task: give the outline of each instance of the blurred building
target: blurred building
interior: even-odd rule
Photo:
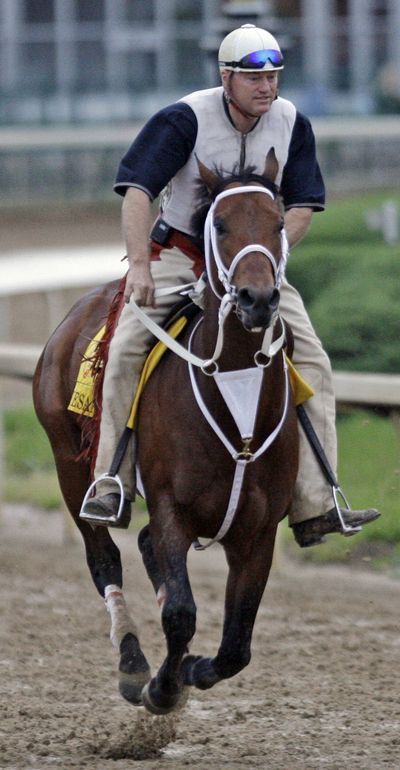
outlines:
[[[222,36],[242,23],[252,21],[273,31],[283,47],[285,58],[281,92],[313,119],[322,165],[331,190],[355,189],[370,184],[388,186],[396,184],[400,140],[399,119],[386,114],[371,123],[372,112],[400,113],[400,0],[0,0],[0,206],[30,205],[39,206],[50,202],[101,201],[115,199],[111,186],[119,160],[146,118],[159,108],[190,91],[219,83],[216,53]]]
[[[214,53],[222,36],[241,21],[256,20],[268,26],[282,40],[286,55],[285,90],[311,113],[368,112],[379,104],[380,90],[386,84],[396,91],[400,74],[400,0],[225,0],[62,0],[0,0],[0,124],[83,123],[97,121],[117,122],[142,118],[177,96],[215,82],[217,71],[210,54]]]

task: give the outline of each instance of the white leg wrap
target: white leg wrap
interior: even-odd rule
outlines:
[[[108,585],[105,590],[105,599],[106,607],[111,617],[111,622],[110,639],[114,648],[119,652],[121,642],[127,633],[131,633],[138,638],[138,633],[137,628],[128,611],[126,605],[122,590],[119,586],[113,585]]]

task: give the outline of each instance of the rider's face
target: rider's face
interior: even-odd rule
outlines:
[[[278,86],[278,71],[248,72],[238,72],[232,73],[224,70],[221,74],[224,87],[227,92],[243,111],[256,116],[260,116],[268,112],[277,94]]]

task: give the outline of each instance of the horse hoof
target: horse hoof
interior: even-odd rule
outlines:
[[[214,686],[222,678],[215,671],[213,659],[199,656],[189,655],[184,658],[182,665],[183,680],[185,684],[197,687],[199,689],[205,690]]]
[[[142,705],[141,692],[145,684],[151,680],[151,673],[149,665],[140,647],[138,638],[133,634],[128,632],[124,637],[120,644],[119,685],[119,689],[120,693],[126,700],[135,705]]]
[[[131,674],[123,672],[119,672],[119,691],[123,698],[133,705],[143,705],[142,698],[142,691],[145,685],[150,682],[151,677],[150,668],[148,671]]]
[[[155,715],[165,715],[173,711],[181,710],[185,705],[188,699],[189,693],[189,687],[185,687],[182,689],[173,703],[168,705],[164,705],[157,704],[151,696],[150,689],[151,682],[148,682],[144,687],[141,694],[142,703],[149,712]]]

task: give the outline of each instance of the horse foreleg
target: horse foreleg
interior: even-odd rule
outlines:
[[[120,657],[119,664],[119,690],[122,696],[131,703],[137,705],[141,704],[141,692],[144,685],[151,677],[149,665],[140,647],[139,638],[137,627],[130,615],[122,592],[122,568],[119,550],[113,541],[107,529],[103,527],[94,527],[78,520],[78,526],[83,536],[85,544],[87,561],[92,577],[98,591],[104,599],[111,621],[110,640]]]
[[[120,553],[119,549],[113,541],[107,529],[103,527],[94,527],[76,518],[77,525],[82,535],[85,544],[86,558],[92,579],[99,594],[104,598],[106,586],[112,584],[122,586],[122,567]]]
[[[128,611],[121,587],[117,585],[108,585],[105,589],[105,603],[111,619],[110,639],[116,651],[120,654],[119,671],[119,691],[124,698],[137,706],[142,703],[141,694],[143,687],[150,679],[151,675],[149,665],[140,647],[138,629]]]
[[[225,602],[225,615],[222,641],[216,657],[208,658],[188,655],[183,662],[184,681],[186,685],[193,685],[200,689],[208,689],[223,679],[232,677],[250,663],[252,633],[256,616],[268,577],[272,561],[273,547],[276,532],[264,539],[257,539],[256,545],[249,551],[226,549],[229,568]]]
[[[165,598],[163,602],[161,618],[167,645],[167,655],[156,676],[144,688],[142,693],[143,703],[150,712],[157,714],[164,714],[180,707],[186,699],[181,668],[182,660],[187,650],[187,647],[195,632],[196,608],[191,589],[187,569],[187,552],[191,544],[190,540],[176,527],[169,520],[167,536],[159,537],[156,533],[153,539],[156,562],[160,567],[159,577],[163,576],[165,583]]]

